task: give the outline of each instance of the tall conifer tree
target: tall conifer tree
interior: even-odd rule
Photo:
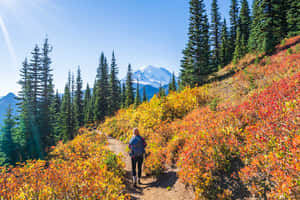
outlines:
[[[60,129],[61,131],[60,136],[59,138],[64,141],[67,141],[73,138],[73,132],[72,113],[72,105],[71,96],[70,85],[70,81],[65,85],[64,94],[62,100],[60,111]]]
[[[87,124],[91,123],[93,122],[93,118],[92,101],[92,97],[91,90],[89,86],[89,85],[88,83],[85,91],[84,100],[84,123]]]
[[[136,91],[134,103],[134,107],[136,108],[137,106],[141,104],[141,99],[139,89],[139,80],[137,80]]]
[[[121,98],[120,94],[119,81],[117,77],[118,72],[115,55],[114,56],[114,51],[112,54],[111,71],[110,70],[109,86],[109,113],[107,114],[111,115],[115,113],[120,107],[121,102],[120,99]]]
[[[125,93],[126,97],[125,102],[125,107],[128,107],[134,103],[134,89],[132,83],[133,85],[132,74],[131,66],[129,63],[128,68],[126,82],[126,89]]]
[[[200,85],[204,82],[208,75],[212,70],[209,68],[210,64],[209,59],[210,61],[209,32],[209,26],[204,3],[203,0],[190,0],[190,20],[188,36],[189,36],[189,40],[187,46],[183,51],[184,56],[181,62],[181,79],[183,85]]]
[[[143,90],[143,102],[146,102],[147,100],[146,87],[144,85]]]
[[[98,70],[97,77],[97,89],[95,95],[96,95],[95,102],[95,113],[96,111],[95,120],[98,121],[102,121],[108,113],[108,96],[109,92],[108,73],[108,66],[106,56],[105,58],[104,53],[101,53],[100,59],[100,63],[97,72]]]
[[[251,20],[249,7],[248,2],[247,0],[242,0],[240,14],[239,19],[239,23],[241,38],[244,38],[242,45],[246,47],[248,44],[248,42],[250,31]]]
[[[82,84],[81,72],[80,67],[78,67],[77,72],[76,85],[74,101],[75,117],[76,130],[77,129],[84,125],[84,120],[83,103],[83,97]]]
[[[211,56],[212,62],[212,71],[217,71],[218,67],[218,66],[220,63],[220,54],[219,56],[220,50],[219,51],[220,45],[220,34],[221,24],[220,19],[219,9],[218,5],[217,0],[213,0],[212,2],[211,19],[211,35],[212,53],[212,58]]]
[[[229,56],[231,61],[233,57],[233,54],[235,50],[236,43],[235,43],[237,35],[236,33],[239,21],[239,15],[238,17],[239,9],[237,0],[231,0],[230,11],[230,45],[230,52]]]
[[[48,44],[48,39],[46,38],[43,45],[41,56],[41,75],[40,73],[41,94],[39,108],[39,124],[41,136],[41,139],[43,144],[43,148],[46,148],[52,145],[54,145],[53,135],[51,135],[53,132],[53,127],[51,122],[52,116],[55,113],[52,113],[51,107],[54,97],[53,78],[51,66],[51,60],[49,56],[49,55],[52,51],[52,47]]]
[[[12,109],[10,104],[7,110],[6,117],[4,121],[4,125],[1,132],[2,132],[0,140],[0,152],[2,152],[4,154],[2,160],[0,160],[0,164],[3,165],[9,165],[14,164],[16,160],[15,143],[13,140],[13,134],[15,125],[15,121],[12,114]]]
[[[288,4],[287,16],[288,34],[290,36],[295,36],[300,34],[300,1],[298,0],[285,0],[286,4]]]
[[[224,21],[222,25],[221,39],[220,54],[220,63],[222,67],[223,67],[229,63],[230,61],[230,44],[228,32],[227,29],[226,20],[224,17]]]

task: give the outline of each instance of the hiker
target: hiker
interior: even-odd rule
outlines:
[[[146,143],[144,139],[140,136],[139,131],[137,128],[134,128],[133,131],[133,135],[129,143],[130,154],[132,163],[132,171],[133,181],[133,185],[136,186],[136,183],[141,184],[141,180],[140,182],[142,171],[142,165],[144,158]],[[136,165],[138,165],[138,179],[136,176]]]

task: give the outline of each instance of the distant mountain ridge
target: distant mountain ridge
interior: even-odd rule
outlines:
[[[17,105],[16,95],[13,93],[8,93],[7,95],[0,98],[0,125],[1,127],[3,125],[3,121],[5,118],[6,113],[9,105],[11,105],[12,108],[15,114],[17,106],[16,103]]]

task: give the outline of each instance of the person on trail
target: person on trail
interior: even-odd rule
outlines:
[[[136,186],[136,183],[141,184],[141,180],[140,182],[142,171],[142,166],[144,158],[146,143],[143,137],[140,136],[139,131],[137,128],[134,128],[133,131],[133,135],[129,143],[130,154],[132,163],[132,171],[133,181],[133,185]],[[138,177],[136,177],[136,165],[138,165]]]

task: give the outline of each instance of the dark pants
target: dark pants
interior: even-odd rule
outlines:
[[[142,170],[143,156],[137,156],[133,157],[135,158],[131,157],[132,165],[132,176],[136,176],[136,165],[138,165],[138,177],[141,178]]]

